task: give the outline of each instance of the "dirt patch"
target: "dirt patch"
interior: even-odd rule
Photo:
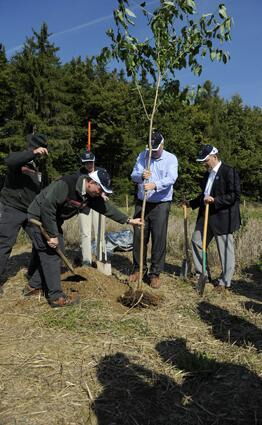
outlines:
[[[235,282],[232,291],[216,294],[211,285],[207,285],[204,299],[200,299],[190,283],[182,281],[173,273],[178,271],[180,263],[169,257],[167,271],[162,277],[163,285],[156,293],[164,295],[165,301],[156,308],[134,309],[129,310],[116,300],[128,289],[125,283],[129,272],[130,254],[118,255],[113,260],[113,276],[108,277],[100,274],[94,269],[76,268],[76,272],[87,279],[79,283],[67,281],[72,273],[66,272],[61,276],[63,287],[79,291],[82,303],[71,308],[51,309],[44,298],[24,299],[20,293],[26,282],[24,265],[29,257],[23,252],[16,250],[12,258],[10,276],[5,288],[4,296],[0,300],[0,425],[7,425],[137,425],[212,425],[259,425],[262,421],[261,401],[262,395],[261,332],[262,323],[261,306],[261,282],[252,276],[242,276],[240,282]]]

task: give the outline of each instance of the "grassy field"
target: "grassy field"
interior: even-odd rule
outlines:
[[[203,299],[197,295],[191,282],[179,280],[179,272],[183,255],[183,224],[181,210],[174,208],[170,219],[168,237],[168,252],[162,288],[153,292],[163,295],[164,300],[157,308],[137,309],[129,310],[118,302],[118,297],[128,289],[127,280],[131,267],[131,253],[116,253],[112,258],[113,276],[107,277],[98,273],[95,269],[85,270],[81,267],[75,270],[88,280],[77,283],[70,281],[71,273],[64,273],[61,278],[65,290],[77,290],[81,297],[81,304],[67,309],[50,309],[43,297],[32,300],[24,299],[20,294],[26,282],[24,274],[29,255],[30,245],[21,235],[9,264],[9,276],[4,295],[0,300],[1,323],[0,330],[0,425],[174,425],[262,425],[262,419],[262,329],[261,228],[261,210],[257,208],[247,208],[243,211],[244,225],[236,236],[237,269],[231,292],[216,293],[211,285],[207,285]],[[65,227],[65,237],[71,259],[78,254],[78,226],[75,220]],[[209,253],[212,276],[217,277],[219,270],[215,246],[211,245]],[[192,231],[195,216],[191,213],[189,226]],[[107,229],[118,230],[118,226],[110,222]]]

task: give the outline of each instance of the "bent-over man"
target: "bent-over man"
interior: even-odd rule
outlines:
[[[38,227],[34,225],[30,225],[30,234],[34,247],[37,252],[38,262],[38,267],[29,282],[29,285],[24,292],[24,296],[36,295],[44,289],[49,303],[51,307],[62,307],[71,305],[78,301],[77,298],[67,297],[64,293],[61,287],[60,276],[60,259],[55,250],[59,244],[63,247],[63,238],[62,225],[64,221],[74,216],[80,212],[85,212],[85,208],[91,208],[119,223],[137,225],[141,224],[141,220],[129,218],[119,210],[112,205],[109,201],[105,202],[102,196],[104,193],[108,194],[112,193],[110,186],[110,177],[105,169],[100,169],[87,175],[71,174],[53,182],[39,194],[28,208],[28,216],[29,220],[32,218],[39,220],[50,237],[50,240],[46,241],[42,235]]]

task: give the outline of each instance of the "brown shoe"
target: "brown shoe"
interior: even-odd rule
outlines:
[[[139,280],[139,271],[135,271],[135,272],[129,275],[129,282],[135,282]]]
[[[69,296],[62,296],[57,299],[53,300],[48,300],[49,304],[52,308],[61,307],[71,306],[72,305],[79,304],[80,300],[80,299],[79,295],[73,294]]]
[[[36,288],[30,287],[28,284],[22,291],[22,293],[24,297],[37,296],[42,296],[43,294],[43,290],[40,288]]]
[[[161,284],[160,277],[156,275],[152,275],[150,276],[149,277],[149,283],[150,287],[151,287],[155,289],[156,289],[160,288]]]

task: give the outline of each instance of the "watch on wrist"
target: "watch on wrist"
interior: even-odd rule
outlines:
[[[129,216],[126,222],[126,224],[130,224],[130,222],[131,218]]]

